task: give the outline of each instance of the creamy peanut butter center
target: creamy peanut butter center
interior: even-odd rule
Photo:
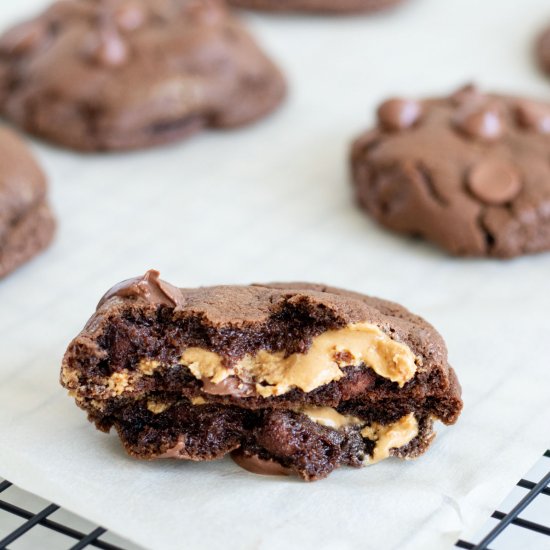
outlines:
[[[360,426],[365,424],[365,421],[356,417],[343,415],[333,408],[329,407],[306,406],[297,410],[307,416],[313,421],[324,426],[335,429],[340,429],[349,426]]]
[[[398,449],[410,443],[418,434],[418,423],[413,412],[394,423],[387,425],[372,423],[361,430],[361,436],[376,443],[372,456],[367,456],[363,462],[367,465],[374,464],[388,458],[392,449]],[[297,411],[306,415],[313,421],[324,426],[335,429],[339,429],[350,426],[364,426],[367,422],[357,417],[343,415],[331,407],[318,407],[312,406],[299,408]]]
[[[220,383],[230,376],[235,376],[245,383],[254,384],[258,394],[264,397],[281,395],[296,387],[305,392],[309,392],[321,386],[340,379],[344,376],[343,367],[365,365],[373,369],[378,375],[398,383],[400,387],[414,377],[417,368],[415,356],[409,347],[392,339],[375,325],[368,323],[350,324],[342,329],[328,331],[314,338],[307,353],[297,353],[287,356],[281,352],[273,353],[262,350],[256,354],[246,356],[231,368],[227,368],[218,354],[196,347],[188,348],[181,356],[180,363],[188,368],[197,379],[206,379],[215,384]]]
[[[367,457],[364,462],[367,465],[375,464],[389,457],[391,450],[400,448],[411,442],[418,434],[418,423],[413,413],[412,413],[389,425],[382,425],[375,422],[361,431],[362,436],[376,442],[376,445],[372,455]]]

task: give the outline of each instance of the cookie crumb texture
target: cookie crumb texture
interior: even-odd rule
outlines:
[[[51,243],[55,229],[55,221],[47,200],[47,186],[44,174],[24,142],[12,131],[6,128],[0,128],[0,278],[7,275],[39,253]]]
[[[376,11],[389,8],[402,2],[404,0],[229,0],[230,4],[241,7],[272,11],[304,11],[333,13],[360,12]]]
[[[0,107],[4,115],[26,131],[66,147],[87,151],[132,149],[151,146],[183,138],[206,127],[228,128],[247,124],[267,114],[280,104],[285,94],[285,83],[281,73],[219,0],[59,0],[40,15],[9,30],[0,37]]]
[[[414,458],[425,452],[434,437],[433,424],[436,419],[452,425],[462,409],[458,380],[448,364],[445,343],[430,324],[396,304],[338,289],[303,283],[179,289],[161,280],[157,271],[149,271],[145,276],[122,282],[107,293],[81,334],[69,346],[62,365],[61,382],[100,430],[116,429],[128,453],[143,459],[170,458],[204,461],[232,455],[236,463],[251,471],[272,474],[297,474],[307,480],[322,479],[341,465],[357,467],[378,462],[389,457]]]
[[[359,137],[353,145],[351,159],[354,185],[358,202],[377,221],[392,230],[432,241],[456,255],[500,257],[504,258],[550,250],[550,104],[525,99],[482,93],[470,84],[446,98],[418,101],[396,98],[384,102],[378,110],[378,126]]]

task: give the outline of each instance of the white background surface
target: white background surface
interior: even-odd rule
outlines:
[[[368,221],[354,206],[349,188],[346,162],[349,140],[370,123],[376,103],[387,94],[428,95],[447,92],[466,81],[477,80],[487,88],[550,98],[550,82],[536,72],[531,55],[532,38],[550,18],[548,0],[411,0],[399,10],[371,17],[333,18],[247,16],[249,23],[288,75],[292,92],[285,106],[270,119],[235,133],[206,133],[180,145],[128,155],[81,156],[35,143],[35,148],[51,179],[53,204],[61,222],[57,239],[50,251],[0,284],[0,437],[0,475],[150,548],[169,549],[215,547],[253,549],[297,548],[337,549],[359,548],[442,549],[483,522],[512,486],[548,446],[550,414],[549,254],[506,262],[452,259],[432,247],[391,235]],[[432,322],[447,339],[451,360],[464,387],[465,411],[457,426],[443,429],[429,453],[417,462],[390,461],[361,471],[341,470],[322,482],[312,484],[252,476],[231,464],[140,463],[124,456],[115,437],[97,433],[58,385],[58,370],[65,347],[90,316],[100,295],[114,283],[152,267],[160,269],[165,279],[181,286],[276,280],[311,280],[333,284],[399,301]],[[0,7],[2,25],[45,4],[37,0],[22,0]]]

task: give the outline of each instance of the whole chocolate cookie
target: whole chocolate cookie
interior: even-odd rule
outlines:
[[[237,6],[249,8],[273,11],[301,11],[324,12],[334,12],[338,13],[345,12],[375,11],[391,7],[401,2],[403,0],[229,0],[229,3]]]
[[[245,124],[265,115],[280,103],[285,93],[285,83],[280,71],[264,54],[245,30],[228,12],[220,0],[61,0],[37,17],[6,32],[0,39],[0,107],[5,116],[29,132],[67,147],[82,150],[123,150],[150,146],[182,138],[205,127],[233,127]]]
[[[351,159],[354,185],[359,202],[375,219],[392,230],[431,240],[456,255],[507,257],[550,250],[550,104],[520,98],[482,94],[474,86],[467,86],[447,98],[418,101],[403,99],[392,99],[382,104],[378,111],[378,127],[360,136],[353,145]]]
[[[82,332],[70,343],[62,364],[61,381],[99,429],[107,431],[114,425],[128,453],[141,459],[170,458],[210,461],[231,453],[238,464],[253,471],[265,473],[296,473],[309,481],[325,477],[340,465],[358,466],[372,464],[389,457],[413,458],[425,452],[434,437],[433,420],[453,424],[461,412],[460,386],[448,362],[444,341],[430,324],[396,304],[339,289],[302,283],[179,289],[159,279],[159,272],[151,271],[144,276],[119,283],[105,295]]]
[[[28,149],[19,137],[12,131],[6,128],[0,128],[0,278],[8,274],[37,254],[51,242],[55,227],[54,219],[47,202],[46,195],[47,190],[45,176]]]

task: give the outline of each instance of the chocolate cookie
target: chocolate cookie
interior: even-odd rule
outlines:
[[[542,33],[538,39],[536,46],[536,54],[538,62],[542,70],[550,76],[550,27]]]
[[[63,361],[61,381],[99,429],[107,431],[114,425],[128,453],[141,459],[172,458],[202,461],[217,459],[231,452],[238,465],[265,473],[296,473],[308,481],[325,477],[341,465],[360,467],[391,457],[414,458],[425,452],[434,437],[433,420],[453,424],[461,412],[460,385],[448,364],[445,343],[432,326],[399,305],[339,289],[303,283],[179,289],[159,279],[159,272],[151,271],[142,277],[125,281],[107,292],[81,334],[70,344]]]
[[[375,11],[391,7],[401,2],[403,0],[229,0],[229,3],[237,6],[249,8],[273,11],[302,11],[325,12],[346,12]]]
[[[28,149],[18,136],[6,128],[0,128],[0,278],[8,274],[37,254],[51,242],[54,233],[55,223],[46,198],[46,183],[45,176]]]
[[[467,86],[449,97],[419,101],[392,98],[378,108],[378,126],[357,139],[353,146],[351,160],[356,194],[360,203],[377,221],[395,231],[431,240],[456,255],[507,257],[550,250],[550,104],[512,97],[482,94],[474,86]]]
[[[82,150],[123,150],[150,146],[183,138],[205,127],[233,127],[249,123],[273,110],[286,94],[283,76],[243,28],[227,11],[220,0],[66,0],[54,4],[41,15],[6,32],[0,39],[0,107],[5,116],[29,132],[67,147]]]

